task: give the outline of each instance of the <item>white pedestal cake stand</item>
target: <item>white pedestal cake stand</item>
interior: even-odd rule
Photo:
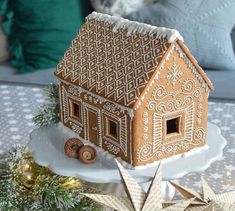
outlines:
[[[71,137],[71,133],[67,133],[59,128],[57,124],[52,126],[36,129],[31,133],[30,138],[29,148],[32,152],[35,162],[50,169],[55,173],[61,175],[75,177],[82,179],[84,181],[99,187],[106,191],[112,192],[117,195],[123,194],[120,184],[120,176],[117,168],[112,159],[107,159],[104,157],[104,153],[98,154],[98,159],[96,163],[87,165],[82,163],[76,159],[68,158],[64,153],[64,144],[67,139]],[[221,134],[220,129],[216,126],[208,122],[207,139],[207,147],[199,148],[181,155],[175,156],[170,159],[164,159],[162,162],[162,172],[164,180],[175,179],[181,177],[190,172],[195,172],[202,171],[208,168],[212,162],[221,158],[223,153],[223,149],[226,144],[226,140]],[[143,168],[128,170],[131,175],[146,189],[148,188],[149,182],[152,178],[158,164],[149,165]],[[170,199],[174,194],[174,189],[165,182],[163,185],[165,199]]]

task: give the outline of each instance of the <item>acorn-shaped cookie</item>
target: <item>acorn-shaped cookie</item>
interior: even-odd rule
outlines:
[[[81,147],[78,152],[78,157],[80,161],[86,164],[90,164],[95,162],[97,159],[97,154],[95,148],[92,147],[88,145],[85,145]]]
[[[77,158],[78,156],[78,152],[81,147],[84,146],[83,142],[76,138],[71,138],[67,140],[64,146],[65,154],[69,157],[73,158]]]

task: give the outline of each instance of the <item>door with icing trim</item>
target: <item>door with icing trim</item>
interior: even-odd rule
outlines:
[[[86,107],[86,115],[87,119],[86,130],[87,139],[94,144],[99,146],[99,127],[98,123],[99,113],[97,110]]]

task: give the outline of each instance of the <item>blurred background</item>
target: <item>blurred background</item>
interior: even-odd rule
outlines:
[[[86,16],[94,10],[100,12],[123,17],[129,19],[146,23],[153,25],[177,29],[184,38],[186,44],[192,53],[206,72],[214,84],[215,88],[215,92],[211,94],[211,98],[223,100],[235,100],[235,59],[234,52],[235,34],[234,30],[235,20],[235,1],[227,0],[197,0],[199,1],[190,0],[94,0],[0,0],[0,82],[4,83],[31,84],[42,86],[57,81],[53,74],[57,64],[78,32],[80,27],[84,22]]]

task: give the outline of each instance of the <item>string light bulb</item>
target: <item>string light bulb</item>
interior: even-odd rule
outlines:
[[[72,177],[68,178],[68,179],[63,185],[63,186],[67,186],[69,189],[69,187],[74,188],[72,187],[77,187],[81,186],[81,183],[77,180]]]
[[[29,169],[30,167],[30,165],[29,164],[25,164],[25,169]]]
[[[31,180],[32,176],[31,178],[31,175],[27,175],[26,178],[29,180]]]
[[[72,185],[76,182],[74,178],[70,177],[68,180],[68,184],[67,182],[68,185]]]
[[[23,164],[22,169],[23,172],[28,171],[30,169],[30,165],[27,161],[27,163]]]
[[[32,174],[30,172],[26,172],[28,173],[24,173],[26,174],[24,175],[27,180],[31,180],[32,178]]]

